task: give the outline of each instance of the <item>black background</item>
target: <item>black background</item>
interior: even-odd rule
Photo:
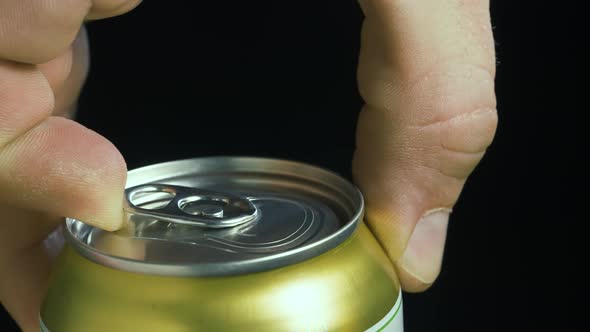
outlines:
[[[356,117],[362,102],[356,90],[355,72],[362,15],[355,1],[338,0],[277,2],[212,1],[145,1],[136,11],[121,17],[88,24],[92,53],[92,70],[80,102],[79,121],[111,139],[123,153],[130,168],[156,162],[207,155],[256,155],[294,159],[322,165],[349,177]],[[566,314],[573,305],[570,295],[573,291],[575,267],[570,263],[569,230],[574,222],[577,197],[572,185],[580,174],[573,171],[579,151],[577,109],[581,108],[577,84],[578,45],[583,41],[574,37],[574,9],[541,1],[492,1],[492,15],[498,55],[497,91],[500,122],[495,142],[468,182],[451,220],[443,270],[437,283],[424,294],[405,294],[406,331],[522,331],[549,328],[552,332],[569,330]],[[2,331],[17,330],[6,314],[2,314]]]

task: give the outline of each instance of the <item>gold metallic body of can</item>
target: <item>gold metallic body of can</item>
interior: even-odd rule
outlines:
[[[400,293],[399,283],[391,263],[365,224],[361,222],[350,238],[335,248],[316,257],[293,265],[258,273],[218,277],[180,277],[149,275],[118,270],[89,261],[67,244],[57,263],[41,312],[41,319],[48,331],[54,332],[131,331],[153,332],[218,331],[364,331],[382,319],[395,304]]]

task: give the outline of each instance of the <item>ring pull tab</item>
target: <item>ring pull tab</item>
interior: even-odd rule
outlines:
[[[163,184],[146,184],[125,189],[125,211],[131,214],[153,218],[174,223],[211,228],[225,228],[239,225],[255,219],[258,213],[256,208],[250,200],[234,195],[219,192],[187,187]]]

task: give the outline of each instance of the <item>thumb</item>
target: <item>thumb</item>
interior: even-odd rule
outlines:
[[[488,1],[421,0],[417,1],[389,0],[365,0],[360,3],[366,17],[363,24],[361,53],[359,61],[358,75],[360,92],[366,103],[359,117],[357,132],[357,147],[353,163],[354,176],[367,201],[366,220],[398,268],[402,285],[406,291],[422,291],[432,284],[440,272],[450,211],[459,196],[466,179],[482,157],[495,133],[497,119],[494,89],[495,61],[489,14]]]

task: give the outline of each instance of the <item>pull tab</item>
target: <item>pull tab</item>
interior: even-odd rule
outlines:
[[[147,184],[125,189],[125,211],[131,214],[155,218],[170,222],[212,228],[223,228],[236,226],[255,219],[257,215],[257,209],[248,199],[229,194],[187,187],[163,184]]]

